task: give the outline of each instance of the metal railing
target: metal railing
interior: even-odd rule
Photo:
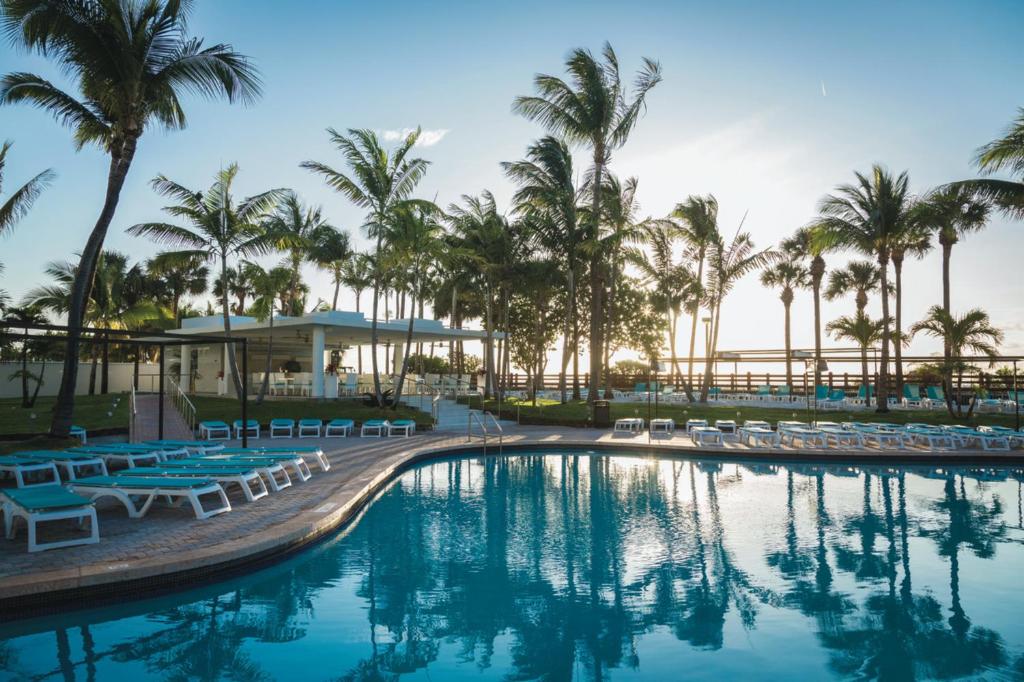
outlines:
[[[422,409],[422,399],[424,395],[431,396],[431,408],[430,412],[432,419],[433,427],[436,429],[439,419],[439,402],[443,397],[440,390],[427,384],[422,378],[416,378],[414,384],[416,387],[416,394],[420,399],[420,406]]]
[[[198,423],[197,410],[194,404],[173,377],[167,377],[172,387],[171,399],[175,407],[185,421],[189,429],[190,433],[195,434]]]
[[[487,449],[488,439],[490,435],[487,424],[488,419],[492,422],[497,434],[499,454],[503,453],[503,429],[494,415],[487,411],[478,411],[470,409],[467,414],[467,442],[471,442],[474,436],[473,429],[474,422],[478,425],[483,442],[485,454]]]

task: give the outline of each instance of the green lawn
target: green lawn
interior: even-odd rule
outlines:
[[[686,405],[658,403],[656,416],[681,421],[688,419],[730,419],[740,422],[747,419],[774,422],[781,420],[808,421],[812,419],[804,403],[795,403],[784,408],[766,408],[746,406]],[[918,422],[933,424],[967,423],[971,425],[999,425],[1015,427],[1014,414],[975,413],[969,421],[965,418],[952,419],[945,410],[893,410],[886,414],[876,414],[873,409],[857,411],[819,410],[817,419],[821,421],[882,421],[894,423]],[[535,407],[528,402],[520,403],[506,401],[502,403],[501,418],[515,421],[518,417],[521,423],[575,426],[587,426],[590,420],[590,410],[584,400],[562,404],[555,402],[540,403]],[[611,419],[638,416],[645,418],[656,415],[653,401],[648,412],[648,403],[621,403],[611,402]],[[487,401],[486,408],[497,416],[497,402]],[[479,400],[473,400],[474,407],[479,406]]]
[[[74,424],[85,427],[89,431],[104,429],[128,429],[128,407],[129,399],[126,393],[112,394],[105,395],[81,396],[76,397],[73,420]],[[20,399],[0,399],[0,435],[9,434],[42,434],[48,431],[55,401],[54,397],[40,397],[33,408],[22,408]],[[112,405],[116,399],[117,406]]]
[[[268,400],[259,405],[250,399],[248,406],[248,417],[259,421],[266,428],[272,418],[289,418],[297,420],[301,418],[317,418],[325,420],[337,418],[352,418],[358,425],[369,419],[382,418],[404,418],[416,420],[419,429],[432,427],[432,417],[427,413],[403,407],[396,411],[367,407],[359,400],[342,399],[338,400],[297,400],[292,399],[274,401]],[[204,396],[193,396],[193,401],[196,406],[199,421],[218,420],[230,423],[236,419],[240,419],[240,404],[236,399]]]

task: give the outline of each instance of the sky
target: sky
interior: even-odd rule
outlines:
[[[425,133],[418,154],[432,162],[417,194],[443,206],[488,188],[506,209],[513,191],[498,163],[522,158],[527,145],[546,131],[511,112],[513,97],[531,93],[535,73],[563,74],[564,58],[574,46],[598,50],[610,40],[629,79],[645,55],[661,62],[664,81],[649,94],[647,111],[624,148],[614,153],[610,169],[621,177],[638,176],[641,215],[661,217],[689,195],[713,193],[719,200],[721,231],[732,234],[743,216],[757,246],[770,247],[813,218],[820,197],[877,162],[909,173],[913,192],[977,175],[972,161],[976,148],[1000,135],[1024,103],[1024,55],[1019,42],[1024,6],[1019,0],[864,2],[660,2],[372,3],[328,1],[199,0],[189,30],[209,43],[224,42],[252,58],[264,76],[263,97],[250,107],[187,98],[188,128],[181,132],[150,130],[143,139],[105,245],[141,260],[158,252],[157,246],[124,233],[134,223],[161,219],[163,202],[147,184],[160,173],[190,187],[205,188],[221,166],[238,162],[237,192],[243,196],[275,187],[291,187],[365,248],[361,212],[298,164],[311,159],[341,166],[340,154],[330,145],[325,128],[370,128],[388,137],[421,125]],[[5,194],[46,167],[56,170],[57,179],[25,220],[0,241],[1,286],[17,298],[45,280],[43,269],[48,261],[69,259],[83,244],[102,203],[107,161],[95,147],[75,152],[70,133],[41,111],[18,105],[0,107],[0,139],[14,140],[5,175]],[[1024,352],[1024,280],[1017,275],[1020,224],[1000,217],[953,249],[953,311],[982,306],[1006,333],[1004,353]],[[738,285],[723,306],[720,350],[782,347],[782,303],[752,275]],[[942,298],[938,251],[905,266],[904,317],[908,326]],[[0,71],[32,71],[66,85],[54,64],[0,44]],[[798,292],[793,308],[793,345],[806,348],[814,342],[809,292]],[[303,275],[312,287],[311,301],[332,297],[328,276],[308,268]],[[854,311],[853,299],[823,303],[824,321]],[[912,342],[910,353],[938,352],[937,342],[922,338]],[[340,308],[354,309],[352,293],[343,291]],[[829,256],[828,267],[841,266],[847,255]]]

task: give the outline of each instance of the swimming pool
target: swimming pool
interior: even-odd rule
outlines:
[[[1021,592],[1024,545],[1020,475],[1009,471],[703,461],[600,453],[547,451],[486,458],[468,457],[429,462],[403,473],[347,531],[278,565],[234,580],[158,598],[0,627],[0,679],[563,680],[775,679],[870,678],[888,679],[1011,678],[1024,674],[1024,597]]]

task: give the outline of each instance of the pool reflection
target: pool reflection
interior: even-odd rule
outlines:
[[[0,674],[16,679],[101,679],[128,673],[167,679],[537,679],[550,680],[665,679],[679,677],[941,679],[1024,675],[1024,630],[1019,625],[1018,567],[1024,565],[1020,475],[1007,471],[746,464],[560,454],[441,461],[407,472],[345,536],[278,566],[235,581],[155,600],[18,624],[0,632]]]

